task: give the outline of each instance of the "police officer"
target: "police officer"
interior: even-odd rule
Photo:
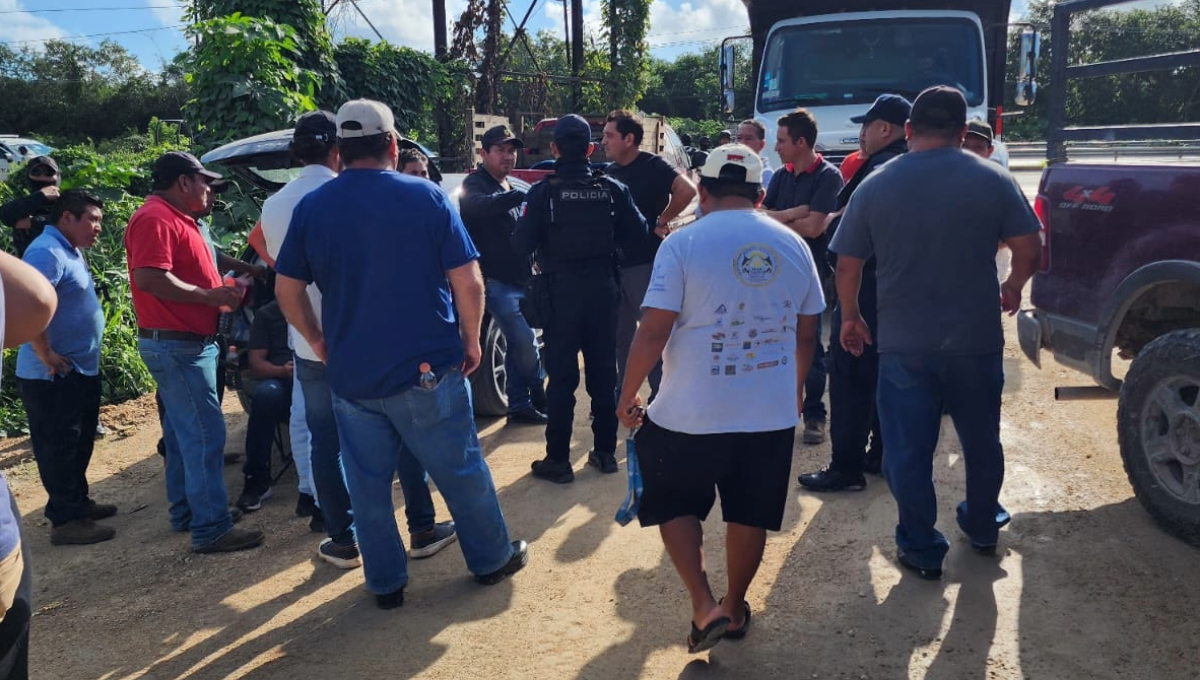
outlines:
[[[27,180],[30,192],[27,196],[11,200],[0,207],[0,222],[13,229],[12,238],[15,253],[18,258],[22,257],[27,247],[38,237],[49,222],[50,213],[59,196],[60,173],[58,165],[52,157],[42,155],[31,159],[26,166]]]
[[[842,305],[838,304],[833,311],[832,326],[835,336],[830,343],[829,356],[830,433],[832,456],[830,465],[814,473],[801,474],[798,479],[801,486],[814,491],[857,491],[866,487],[864,472],[880,472],[883,445],[875,403],[879,364],[874,346],[866,346],[860,356],[854,356],[843,348],[837,336],[840,330]],[[841,215],[854,192],[867,176],[880,166],[907,151],[904,127],[911,111],[911,104],[899,94],[880,95],[871,108],[862,116],[851,118],[852,122],[861,124],[860,147],[866,159],[839,193],[836,212],[829,214],[828,232],[831,239]],[[864,264],[863,281],[859,295],[859,309],[869,327],[875,331],[877,314],[875,272],[875,261],[873,257]],[[836,267],[836,255],[828,251],[830,267]]]
[[[578,353],[583,351],[586,389],[593,405],[593,446],[587,462],[606,474],[618,471],[615,456],[617,421],[615,413],[616,360],[615,339],[618,295],[617,268],[620,246],[646,237],[647,227],[626,186],[590,168],[588,158],[595,147],[588,122],[574,114],[558,118],[551,147],[556,158],[554,175],[536,183],[528,192],[526,208],[510,239],[517,255],[533,254],[548,289],[549,309],[544,318],[544,362],[548,380],[548,416],[546,457],[531,464],[533,476],[560,484],[574,481],[569,455],[576,391],[579,382]]]

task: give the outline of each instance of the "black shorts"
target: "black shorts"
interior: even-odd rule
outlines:
[[[694,516],[704,521],[720,492],[723,521],[776,531],[780,530],[788,496],[795,428],[766,432],[752,432],[693,435],[667,430],[655,424],[648,417],[634,438],[643,481],[643,491],[638,514],[642,527],[662,524],[679,517]]]

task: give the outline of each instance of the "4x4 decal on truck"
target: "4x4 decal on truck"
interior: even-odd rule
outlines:
[[[1062,196],[1064,200],[1059,204],[1059,208],[1066,209],[1077,209],[1104,212],[1110,212],[1114,209],[1111,204],[1116,195],[1105,185],[1095,188],[1090,188],[1077,185],[1064,192]]]

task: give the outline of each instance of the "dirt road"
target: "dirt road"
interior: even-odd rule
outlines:
[[[1132,497],[1117,454],[1112,401],[1054,403],[1054,385],[1084,384],[1080,376],[1052,365],[1039,372],[1019,355],[1010,323],[1003,428],[1009,469],[1002,500],[1014,516],[995,559],[975,555],[953,527],[953,508],[963,493],[963,461],[948,421],[936,463],[944,530],[954,543],[940,584],[903,575],[894,562],[894,505],[881,478],[872,477],[863,493],[822,496],[794,490],[782,531],[769,539],[764,565],[749,595],[754,625],[744,642],[719,644],[710,654],[690,657],[683,646],[689,616],[684,593],[654,531],[618,527],[611,518],[624,494],[624,475],[602,476],[583,465],[586,406],[580,405],[577,421],[576,483],[563,487],[531,479],[527,466],[541,451],[541,430],[481,421],[481,436],[512,533],[531,542],[531,564],[514,578],[489,589],[472,583],[456,548],[412,564],[405,607],[379,612],[363,589],[360,571],[342,572],[314,559],[318,539],[292,511],[296,497],[294,472],[287,472],[271,500],[243,523],[269,534],[262,549],[225,556],[191,556],[186,536],[169,531],[152,401],[123,405],[105,417],[122,431],[100,442],[90,471],[95,499],[120,504],[116,540],[92,547],[51,547],[41,509],[45,500],[23,440],[0,442],[6,470],[17,496],[36,569],[32,659],[35,678],[72,680],[142,678],[931,678],[1195,678],[1200,666],[1200,618],[1196,614],[1200,553],[1160,532]],[[792,475],[824,465],[829,446],[797,446]],[[230,451],[241,451],[245,419],[229,397]],[[722,527],[716,512],[706,525],[711,556],[723,549]],[[241,489],[239,469],[225,469],[231,498]],[[724,568],[719,559],[709,565],[716,590],[724,586]]]

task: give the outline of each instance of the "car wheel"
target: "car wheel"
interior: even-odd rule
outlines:
[[[1118,432],[1121,453],[1128,476],[1139,501],[1167,532],[1193,545],[1200,546],[1200,328],[1166,334],[1149,343],[1133,361],[1121,389],[1118,411]]]
[[[498,323],[493,319],[487,318],[481,343],[482,351],[481,365],[470,377],[476,416],[497,417],[506,415],[507,409],[505,358],[507,350],[507,343]]]

